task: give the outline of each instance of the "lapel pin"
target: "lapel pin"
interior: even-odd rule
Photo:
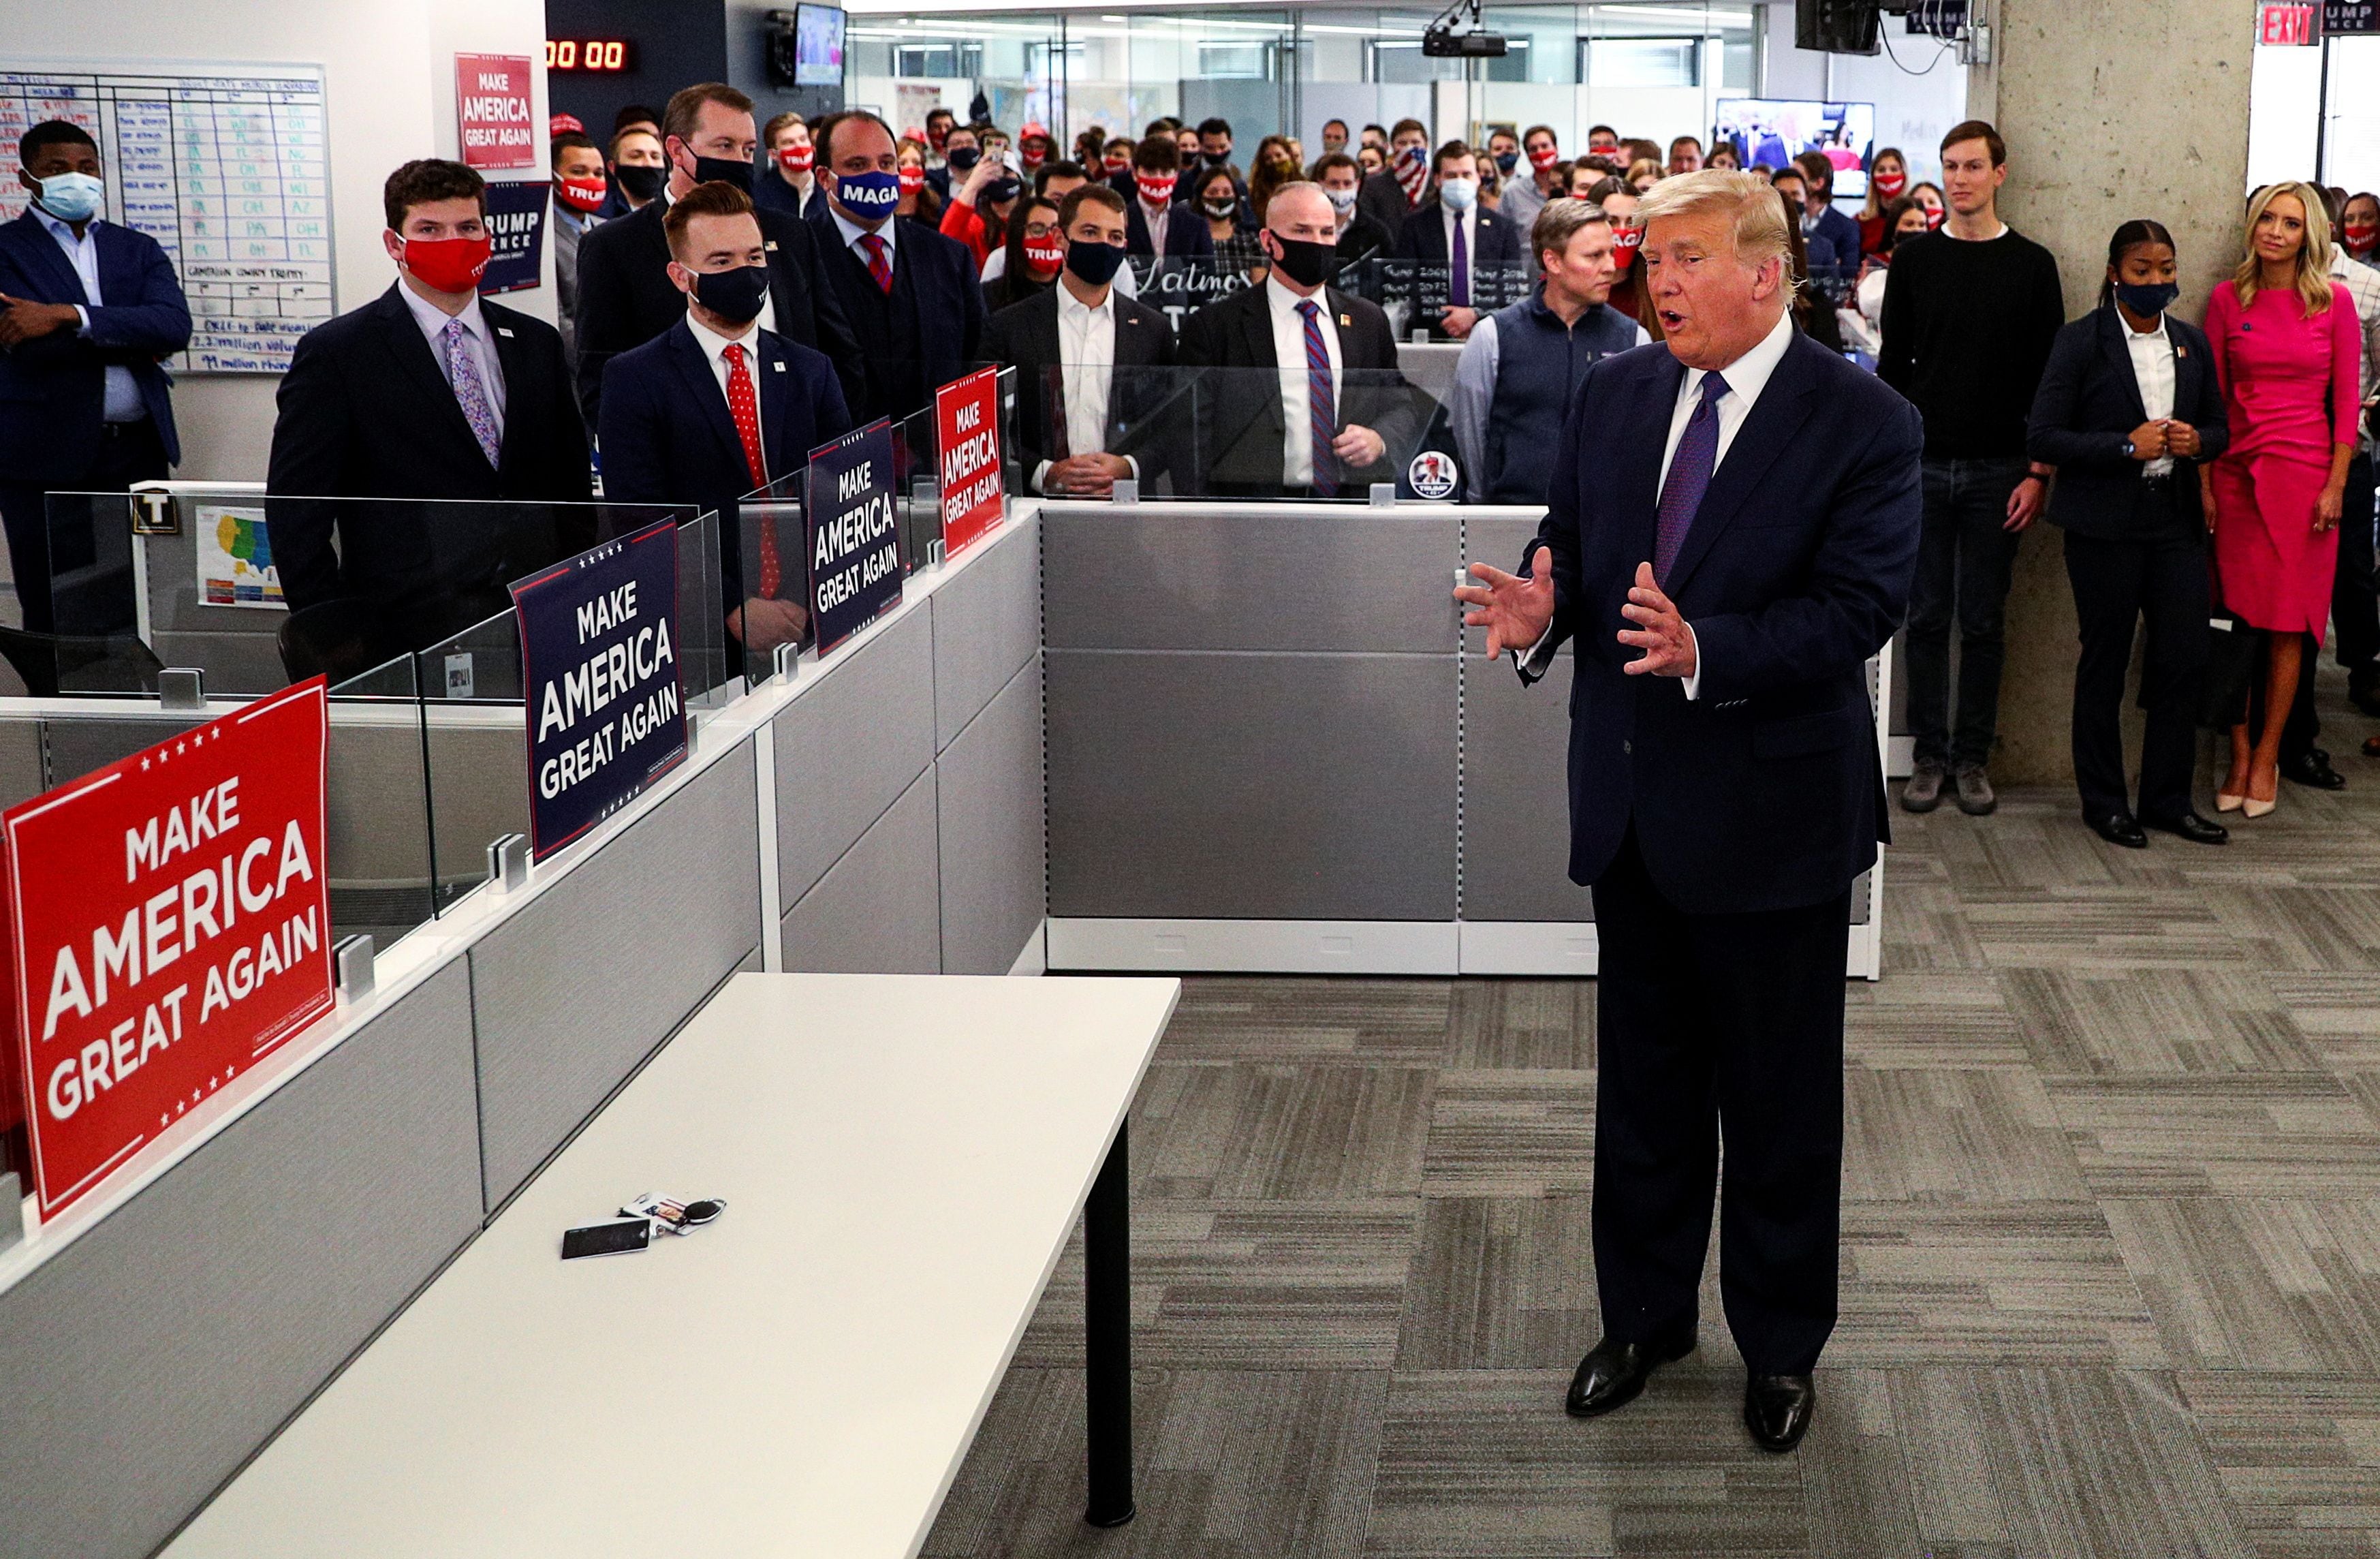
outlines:
[[[1338,323],[1342,327],[1352,327],[1352,320],[1350,315],[1342,312],[1338,317]]]
[[[772,371],[783,372],[785,369],[785,363],[781,359],[771,361]]]
[[[495,331],[499,335],[512,339],[515,335],[515,332],[509,328],[498,326]]]
[[[764,252],[776,252],[779,248],[778,242],[774,240],[766,240],[764,244]]]
[[[2176,345],[2176,357],[2180,358],[2185,358],[2190,354],[2186,345]]]

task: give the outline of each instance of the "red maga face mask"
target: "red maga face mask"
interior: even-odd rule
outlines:
[[[1110,175],[1123,173],[1130,165],[1130,158],[1123,156],[1111,156],[1104,159],[1103,166]]]
[[[1613,234],[1613,262],[1617,270],[1625,271],[1632,265],[1644,238],[1644,229],[1640,226],[1615,226]]]
[[[905,165],[897,168],[897,180],[899,191],[905,196],[914,195],[925,187],[925,173],[922,167]]]
[[[1546,144],[1528,152],[1530,164],[1538,170],[1549,169],[1560,161],[1558,147]]]
[[[1037,277],[1054,276],[1064,262],[1067,245],[1062,236],[1053,235],[1044,239],[1026,238],[1021,247],[1029,270]]]
[[[582,213],[593,213],[601,207],[608,196],[609,185],[605,177],[600,176],[590,178],[563,178],[557,180],[554,187],[556,198],[567,208]]]
[[[2380,246],[2380,218],[2370,218],[2344,223],[2342,226],[2343,244],[2350,253],[2359,256],[2373,251],[2376,246]]]
[[[474,290],[487,267],[492,253],[492,238],[484,235],[475,238],[462,238],[437,239],[407,238],[404,242],[404,266],[434,291],[454,295]]]
[[[815,146],[806,144],[785,147],[779,152],[778,160],[782,167],[789,173],[799,174],[810,172],[814,166]]]
[[[1888,200],[1899,197],[1908,186],[1908,178],[1905,171],[1887,173],[1879,171],[1874,175],[1875,185],[1879,194]]]
[[[1175,176],[1155,177],[1140,174],[1135,180],[1140,196],[1149,205],[1161,207],[1171,202],[1177,181]]]
[[[1925,220],[1928,230],[1938,229],[1947,218],[1947,208],[1939,206],[1921,208],[1925,211]]]

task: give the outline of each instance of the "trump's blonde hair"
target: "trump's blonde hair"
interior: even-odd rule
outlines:
[[[1772,259],[1779,261],[1790,286],[1791,274],[1791,242],[1782,206],[1769,180],[1757,172],[1707,168],[1665,178],[1642,196],[1634,215],[1637,224],[1646,226],[1662,218],[1706,213],[1730,217],[1736,257],[1747,266],[1757,270]]]

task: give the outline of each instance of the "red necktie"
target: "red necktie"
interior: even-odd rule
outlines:
[[[889,296],[893,285],[893,275],[886,243],[878,234],[863,234],[858,241],[867,251],[868,267],[871,276],[882,292]]]
[[[756,398],[751,375],[745,365],[745,347],[739,344],[729,344],[722,354],[728,366],[727,396],[729,408],[745,454],[750,479],[756,490],[767,485],[769,480],[760,442]],[[759,594],[765,598],[775,598],[781,582],[781,566],[772,525],[764,522],[759,529]]]

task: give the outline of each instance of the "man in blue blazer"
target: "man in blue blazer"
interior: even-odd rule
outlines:
[[[32,126],[19,140],[20,182],[33,196],[24,214],[0,227],[0,505],[25,627],[37,633],[61,630],[53,611],[48,492],[123,491],[135,481],[164,478],[181,457],[163,359],[187,348],[192,329],[189,311],[170,261],[149,235],[103,220],[103,173],[95,143],[83,128],[62,120]],[[125,625],[103,620],[63,625],[66,631],[103,631]],[[60,537],[88,553],[90,537]]]
[[[1481,286],[1481,273],[1521,272],[1527,260],[1522,231],[1497,213],[1478,205],[1480,184],[1477,155],[1465,142],[1451,141],[1439,148],[1432,166],[1433,194],[1404,220],[1398,236],[1398,256],[1433,268],[1433,291],[1437,274],[1444,275],[1447,304],[1434,323],[1440,333],[1457,339],[1466,339],[1480,315],[1504,306],[1503,278]]]
[[[764,235],[748,197],[729,184],[700,184],[674,203],[667,216],[671,281],[686,298],[685,315],[662,335],[613,359],[605,368],[600,432],[607,501],[691,505],[719,515],[728,631],[752,653],[800,639],[806,621],[804,549],[797,526],[785,535],[765,522],[746,538],[739,524],[739,498],[803,469],[810,450],[846,432],[853,426],[832,362],[822,353],[759,328],[757,316],[771,282]]]
[[[1212,260],[1214,253],[1213,240],[1205,218],[1193,202],[1194,190],[1186,187],[1179,149],[1169,137],[1147,137],[1135,146],[1130,186],[1121,191],[1127,196],[1127,253],[1132,256]]]
[[[1842,1026],[1851,885],[1876,859],[1888,815],[1864,665],[1902,620],[1920,531],[1920,417],[1893,391],[1795,332],[1789,312],[1782,205],[1758,173],[1708,170],[1665,180],[1640,205],[1647,286],[1668,340],[1602,359],[1580,382],[1526,575],[1474,564],[1467,617],[1533,681],[1572,639],[1570,876],[1592,889],[1599,943],[1598,1090],[1593,1229],[1604,1336],[1579,1366],[1565,1406],[1579,1417],[1607,1412],[1635,1397],[1654,1367],[1692,1350],[1722,1133],[1721,1281],[1727,1321],[1748,1368],[1743,1417],[1757,1444],[1780,1453],[1798,1443],[1815,1405],[1811,1372],[1835,1321],[1842,1120]]]
[[[866,350],[863,384],[853,411],[856,425],[882,417],[902,418],[931,405],[934,390],[980,363],[980,344],[989,315],[977,267],[966,247],[920,224],[897,222],[898,184],[895,143],[889,126],[873,113],[856,109],[829,116],[813,130],[829,200],[825,211],[810,218],[821,250],[820,272]]]

